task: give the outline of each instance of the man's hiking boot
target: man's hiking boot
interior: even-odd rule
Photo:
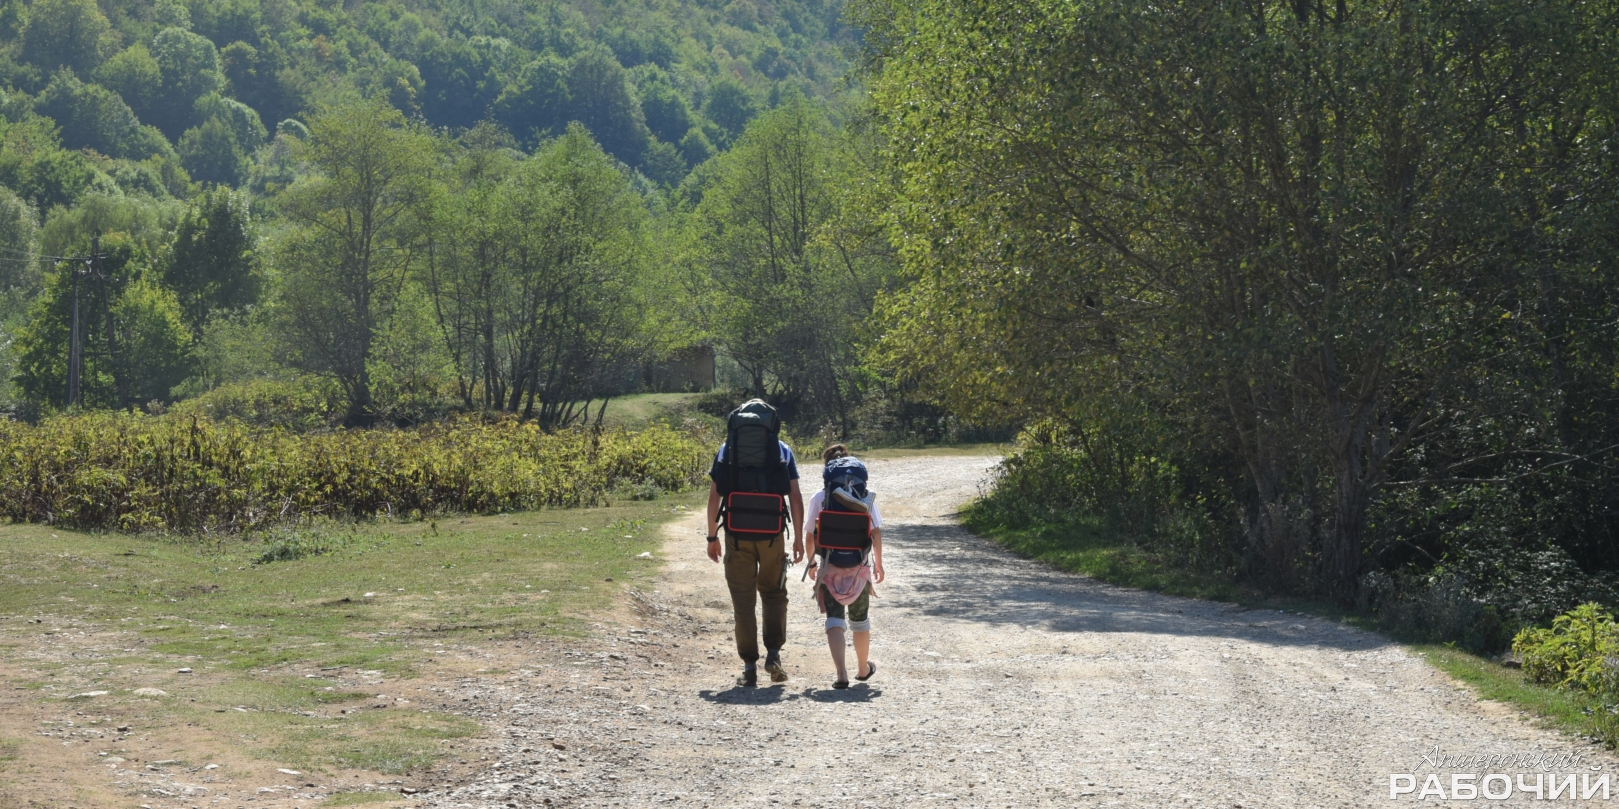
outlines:
[[[764,666],[766,670],[771,676],[772,682],[784,682],[789,679],[788,675],[781,663],[779,653],[772,652],[767,655]]]
[[[757,684],[757,668],[753,665],[748,665],[744,669],[741,675],[738,676],[736,682],[739,687],[755,687]]]

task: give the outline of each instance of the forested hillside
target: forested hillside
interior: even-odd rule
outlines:
[[[859,43],[836,2],[323,2],[15,0],[0,15],[0,315],[8,408],[28,419],[74,407],[166,409],[182,401],[191,411],[291,425],[420,421],[453,411],[508,411],[558,426],[590,417],[590,401],[637,390],[642,368],[687,345],[717,346],[731,379],[751,384],[811,419],[849,422],[863,382],[853,328],[827,343],[818,334],[868,314],[893,265],[875,226],[842,211],[870,146],[834,124],[850,109],[846,59]]]
[[[814,98],[836,92],[851,35],[840,21],[840,2],[550,2],[264,2],[11,0],[0,18],[0,81],[7,85],[6,118],[21,124],[34,112],[59,126],[59,145],[70,152],[89,148],[102,157],[54,158],[61,166],[8,165],[0,180],[40,208],[70,203],[87,188],[115,186],[130,191],[175,192],[188,180],[236,186],[255,178],[260,188],[275,178],[253,175],[255,153],[283,122],[354,95],[383,98],[406,115],[455,131],[493,119],[526,147],[560,133],[572,119],[584,123],[608,153],[664,184],[677,184],[689,169],[732,143],[751,117],[790,90]],[[51,153],[48,134],[30,131],[11,138]]]

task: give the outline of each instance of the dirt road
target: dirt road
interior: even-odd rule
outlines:
[[[1573,752],[1580,760],[1553,769],[1591,779],[1612,771],[1614,756],[1534,726],[1506,707],[1480,701],[1409,652],[1371,635],[1301,615],[1243,609],[1115,588],[1014,557],[954,526],[948,514],[974,494],[994,459],[925,457],[873,463],[871,480],[885,511],[888,581],[874,603],[874,658],[881,666],[872,682],[833,692],[821,618],[794,569],[786,685],[736,689],[727,597],[719,568],[705,560],[696,519],[671,526],[665,571],[654,590],[637,595],[637,608],[583,647],[535,651],[529,665],[504,680],[466,679],[444,697],[497,728],[481,775],[416,796],[438,807],[721,805],[858,807],[953,806],[1358,807],[1389,802],[1391,773],[1416,774],[1411,801],[1429,773],[1450,793],[1449,768],[1424,763],[1425,754]],[[1503,764],[1459,772],[1515,774],[1536,785],[1532,765]],[[1509,806],[1533,796],[1514,791]]]

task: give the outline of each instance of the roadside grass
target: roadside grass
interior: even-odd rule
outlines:
[[[1529,682],[1521,670],[1445,645],[1415,645],[1416,649],[1430,662],[1454,678],[1472,686],[1482,698],[1509,704],[1539,719],[1545,724],[1571,734],[1592,739],[1611,749],[1619,747],[1619,718],[1615,707],[1584,691]]]
[[[0,611],[12,644],[32,634],[42,645],[70,641],[81,632],[122,649],[98,649],[93,663],[38,661],[13,683],[44,703],[96,689],[114,692],[94,699],[95,711],[117,710],[145,727],[195,725],[257,758],[302,770],[362,769],[394,774],[421,767],[445,755],[445,741],[476,733],[477,724],[453,715],[419,710],[333,710],[337,706],[371,702],[382,687],[367,683],[413,678],[432,670],[435,646],[530,636],[583,636],[592,618],[614,608],[621,588],[655,574],[655,565],[637,555],[658,550],[660,525],[700,505],[694,492],[585,508],[401,522],[317,526],[260,537],[202,538],[81,533],[34,525],[0,525]],[[168,694],[139,699],[128,692],[139,687],[158,687]],[[308,545],[299,552],[271,552],[290,542]],[[16,747],[0,744],[0,759]]]
[[[1318,616],[1403,641],[1397,628],[1369,615],[1322,602],[1270,596],[1220,577],[1175,568],[1105,525],[1101,519],[1085,519],[1012,528],[975,520],[969,507],[964,525],[970,530],[1028,558],[1112,584],[1178,596],[1233,603],[1256,609],[1270,609]],[[1619,747],[1619,717],[1616,707],[1581,691],[1529,682],[1520,670],[1452,646],[1406,642],[1408,646],[1449,676],[1472,687],[1480,698],[1508,704],[1545,725],[1576,736],[1592,739],[1611,749]]]
[[[961,456],[1005,456],[1011,449],[1011,444],[987,442],[959,443],[929,444],[925,446],[903,445],[888,446],[884,445],[853,445],[854,452],[862,458],[888,460],[920,457]]]
[[[1258,595],[1229,581],[1167,566],[1156,556],[1124,538],[1100,518],[1083,518],[1060,523],[1039,523],[1024,527],[1007,527],[978,519],[968,508],[964,526],[1020,555],[1113,584],[1172,595],[1245,604]]]

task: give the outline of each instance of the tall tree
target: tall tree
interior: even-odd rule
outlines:
[[[156,35],[151,46],[151,53],[159,68],[162,80],[154,105],[152,122],[172,140],[178,140],[182,133],[199,123],[196,101],[221,89],[224,84],[217,48],[206,38],[182,28],[164,28]]]
[[[622,385],[620,377],[638,367],[653,342],[651,308],[655,292],[646,209],[628,180],[581,126],[575,125],[533,157],[518,164],[498,149],[476,148],[461,160],[463,191],[440,227],[448,233],[438,241],[428,277],[438,321],[459,377],[459,389],[466,405],[517,412],[548,425],[562,425],[588,415],[590,400],[607,398]]]
[[[691,220],[688,257],[699,289],[696,299],[705,324],[723,350],[752,374],[754,392],[803,405],[847,431],[852,405],[859,400],[859,348],[875,295],[892,276],[893,264],[877,227],[858,227],[840,214],[856,174],[857,161],[850,144],[833,131],[822,112],[798,96],[750,124],[734,149],[715,158],[713,186],[706,188]]]
[[[193,179],[205,185],[234,186],[241,184],[249,169],[249,164],[229,125],[218,118],[211,118],[200,126],[187,130],[179,141],[177,151],[182,164]]]
[[[1540,377],[1541,348],[1558,345],[1565,292],[1614,270],[1611,261],[1594,262],[1595,211],[1613,209],[1613,183],[1595,182],[1616,135],[1614,111],[1598,99],[1613,86],[1614,62],[1601,34],[1616,20],[1614,3],[1526,6],[1389,0],[1228,4],[1045,0],[1016,10],[980,0],[938,0],[916,4],[873,2],[856,9],[871,28],[874,96],[884,115],[901,202],[893,211],[916,287],[896,304],[890,353],[914,381],[965,412],[1002,408],[1084,422],[1124,398],[1165,419],[1178,445],[1218,445],[1242,476],[1230,489],[1248,551],[1270,584],[1348,599],[1368,562],[1371,507],[1395,485],[1440,484],[1483,472],[1482,459],[1518,458],[1479,480],[1536,474],[1532,457],[1572,463],[1586,454],[1555,439],[1538,409],[1496,394]],[[1591,321],[1593,339],[1611,343],[1611,326]]]
[[[606,48],[591,48],[580,52],[569,61],[566,79],[569,95],[568,113],[570,118],[583,124],[606,152],[628,164],[638,165],[648,146],[650,134],[628,73]]]
[[[22,58],[44,71],[53,72],[64,66],[82,76],[89,76],[116,45],[116,37],[109,22],[94,0],[39,0],[29,9],[27,26],[22,36]]]
[[[368,366],[375,336],[391,314],[393,303],[421,247],[422,227],[434,199],[433,169],[437,147],[432,137],[383,101],[369,101],[328,110],[311,122],[305,155],[315,174],[294,184],[285,194],[280,208],[293,226],[282,239],[278,256],[286,284],[284,306],[288,337],[298,351],[298,363],[307,370],[332,376],[342,387],[348,400],[346,419],[349,424],[367,424],[374,416]]]
[[[187,326],[194,335],[201,335],[212,316],[242,311],[258,301],[263,282],[257,262],[255,230],[245,196],[225,188],[214,188],[194,198],[180,218],[167,249],[157,261],[164,283],[177,297]]]

